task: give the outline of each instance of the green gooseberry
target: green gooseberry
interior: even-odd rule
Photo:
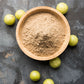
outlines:
[[[4,23],[8,25],[13,25],[15,22],[15,16],[11,14],[7,14],[4,18]]]
[[[40,73],[37,71],[35,70],[30,73],[30,78],[32,81],[36,81],[40,80]]]
[[[75,35],[70,35],[69,47],[70,46],[76,46],[78,43],[78,37]]]
[[[53,68],[56,68],[60,67],[61,63],[61,59],[58,57],[49,61],[49,65]]]
[[[63,14],[66,14],[68,10],[68,5],[66,3],[62,2],[61,2],[58,4],[57,5],[56,9]]]
[[[15,17],[19,20],[25,13],[25,11],[23,10],[17,10],[15,14]]]
[[[44,80],[43,84],[54,84],[54,81],[51,79],[48,79]]]

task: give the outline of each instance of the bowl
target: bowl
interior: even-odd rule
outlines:
[[[36,60],[44,61],[53,59],[57,57],[64,52],[64,51],[67,47],[69,42],[70,36],[70,27],[68,22],[64,15],[60,13],[60,12],[53,8],[45,6],[41,6],[39,7],[33,8],[27,11],[25,15],[20,19],[17,25],[16,32],[16,39],[18,44],[20,48],[27,56]],[[62,26],[63,26],[63,30],[65,30],[64,34],[65,33],[64,41],[63,39],[62,46],[61,44],[59,50],[54,52],[53,54],[45,56],[46,55],[42,56],[39,56],[33,53],[24,46],[22,40],[21,31],[22,33],[22,28],[27,19],[28,18],[33,15],[36,14],[41,13],[45,13],[43,12],[51,14],[57,17],[58,19],[59,17],[59,20]]]

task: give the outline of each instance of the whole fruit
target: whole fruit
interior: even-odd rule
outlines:
[[[30,73],[30,78],[32,81],[36,81],[40,80],[40,73],[37,71],[35,70]]]
[[[76,46],[78,42],[78,37],[74,35],[70,35],[69,47],[70,46]]]
[[[43,84],[54,84],[54,81],[51,79],[48,79],[44,80]]]
[[[49,61],[49,65],[53,68],[56,68],[60,67],[61,63],[61,59],[58,57]]]
[[[62,2],[61,2],[58,4],[57,5],[56,9],[62,13],[62,14],[66,14],[68,10],[68,5],[66,3]]]
[[[8,25],[13,25],[15,22],[15,16],[11,14],[7,14],[4,18],[4,23]]]
[[[25,11],[23,10],[17,10],[15,14],[15,17],[19,20],[25,13]]]

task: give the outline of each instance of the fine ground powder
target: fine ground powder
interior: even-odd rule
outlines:
[[[62,45],[64,41],[65,35],[65,29],[63,25],[62,26],[62,22],[61,19],[49,13],[38,13],[33,15],[32,15],[29,17],[27,19],[24,23],[24,25],[22,27],[22,33],[21,31],[22,38],[22,42],[25,48],[27,49],[34,54],[40,56],[48,56],[53,54],[59,50]]]

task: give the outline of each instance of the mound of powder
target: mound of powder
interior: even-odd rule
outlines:
[[[22,25],[22,30],[21,34],[22,38],[22,42],[25,48],[32,53],[39,56],[48,56],[53,54],[59,50],[62,45],[64,41],[65,35],[66,34],[65,31],[64,25],[62,25],[63,21],[62,23],[61,19],[56,16],[53,15],[49,13],[39,13],[32,15],[26,19],[26,22],[25,20],[23,27]]]

